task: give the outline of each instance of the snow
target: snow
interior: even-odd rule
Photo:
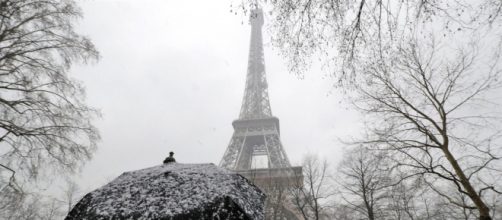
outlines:
[[[172,219],[169,217],[205,210],[210,206],[218,212],[230,212],[236,210],[228,210],[227,201],[237,206],[237,210],[241,210],[246,219],[264,219],[263,206],[265,195],[261,191],[242,176],[217,167],[213,164],[189,164],[171,163],[140,170],[124,173],[108,184],[86,195],[70,213],[67,219],[107,219],[112,218],[129,219]],[[214,212],[213,216],[219,214]]]

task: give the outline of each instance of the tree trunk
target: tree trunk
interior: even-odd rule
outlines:
[[[479,212],[479,220],[492,220],[489,213],[490,209],[488,207],[483,201],[474,188],[471,184],[469,180],[464,173],[457,161],[451,153],[448,148],[444,147],[442,149],[447,159],[450,163],[455,171],[455,172],[460,180],[460,182],[464,189],[467,191],[468,195],[472,201],[476,206]]]
[[[368,214],[368,220],[374,220],[374,214],[372,205],[370,205],[366,197],[365,196],[364,201]]]

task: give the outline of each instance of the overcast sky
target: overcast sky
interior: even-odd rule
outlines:
[[[79,177],[81,185],[88,190],[98,187],[124,172],[160,164],[170,151],[174,151],[177,161],[183,163],[219,163],[233,133],[231,122],[238,117],[244,90],[250,33],[247,18],[230,13],[230,1],[119,0],[80,0],[85,17],[78,23],[79,32],[90,37],[100,52],[102,57],[98,63],[85,66],[75,66],[72,70],[72,76],[83,82],[87,89],[87,100],[90,105],[101,109],[103,117],[95,122],[101,132],[102,140],[93,159],[87,163]],[[359,122],[357,115],[342,100],[342,94],[331,87],[334,81],[315,67],[301,79],[288,72],[283,58],[278,55],[278,51],[270,46],[268,34],[264,32],[266,70],[268,78],[270,99],[273,114],[280,119],[282,143],[293,164],[299,164],[306,153],[316,153],[328,159],[335,166],[339,161],[343,147],[338,139],[357,135]]]

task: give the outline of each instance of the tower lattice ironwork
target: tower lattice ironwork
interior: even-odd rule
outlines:
[[[239,118],[232,123],[234,129],[234,133],[227,149],[220,163],[221,167],[231,170],[248,170],[256,168],[286,168],[291,167],[290,163],[280,140],[280,131],[278,118],[272,115],[268,93],[268,86],[266,77],[262,37],[263,15],[261,9],[254,9],[250,17],[251,33],[250,48],[246,81],[246,85]],[[265,167],[255,167],[256,158],[266,159],[260,161],[267,164]]]
[[[268,93],[268,86],[266,77],[262,36],[262,28],[264,21],[262,10],[257,8],[251,12],[250,20],[251,28],[251,35],[246,84],[239,118],[233,122],[234,133],[219,166],[236,172],[247,178],[267,193],[266,209],[266,219],[302,219],[294,210],[289,197],[282,192],[290,187],[299,187],[303,184],[302,167],[292,167],[280,140],[280,134],[279,119],[272,115]]]

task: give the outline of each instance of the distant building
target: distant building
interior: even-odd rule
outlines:
[[[190,164],[170,163],[162,165],[135,171],[124,173],[106,185],[84,196],[69,213],[65,220],[88,219],[98,220],[103,219],[153,219],[164,220],[215,219],[242,219],[247,220],[264,219],[264,210],[265,194],[258,188],[240,175],[231,173],[212,164]]]

